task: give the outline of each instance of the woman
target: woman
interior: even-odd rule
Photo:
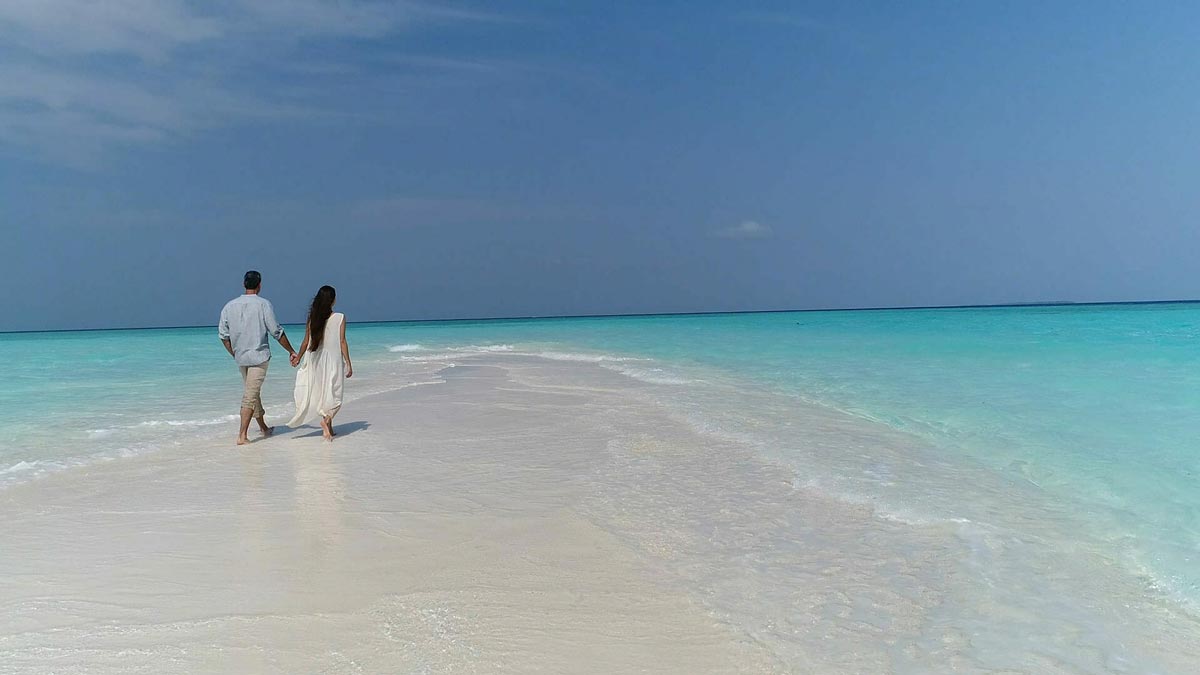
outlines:
[[[288,423],[288,427],[295,427],[319,418],[325,441],[333,441],[332,419],[341,408],[344,379],[352,377],[353,371],[346,340],[344,314],[333,312],[337,294],[332,286],[325,285],[319,289],[311,304],[304,338],[298,353],[292,359],[292,366],[299,364],[294,392],[296,414]]]

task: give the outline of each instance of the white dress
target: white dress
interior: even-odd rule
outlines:
[[[338,412],[342,402],[345,373],[345,365],[341,352],[341,331],[345,315],[334,312],[327,321],[320,347],[315,351],[305,350],[297,372],[294,394],[296,413],[286,426],[294,427],[325,417],[331,417]]]

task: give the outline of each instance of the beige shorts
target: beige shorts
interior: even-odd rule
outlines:
[[[255,418],[265,414],[261,400],[261,391],[267,371],[269,361],[255,366],[239,366],[244,384],[244,389],[241,408],[246,409],[253,409]]]

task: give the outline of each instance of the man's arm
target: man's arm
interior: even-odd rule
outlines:
[[[220,317],[218,327],[218,335],[224,347],[231,357],[236,357],[231,343],[228,319],[226,308],[223,308]]]
[[[274,337],[287,351],[290,358],[295,356],[296,352],[288,339],[284,330],[277,320],[274,313],[272,304],[268,300],[264,317],[268,333]]]
[[[285,348],[289,354],[289,358],[295,356],[296,353],[287,337],[285,332],[281,331],[277,339],[278,339],[279,344]]]

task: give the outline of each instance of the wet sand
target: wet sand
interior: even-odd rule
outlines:
[[[334,444],[323,443],[316,428],[288,430],[239,450],[218,443],[66,472],[0,495],[6,522],[0,558],[0,673],[29,673],[734,672],[773,670],[770,654],[714,617],[672,576],[652,567],[638,552],[575,511],[579,478],[604,448],[604,439],[586,437],[573,427],[571,409],[590,404],[581,396],[543,395],[513,387],[502,369],[483,366],[448,369],[445,383],[380,395],[346,406]]]

